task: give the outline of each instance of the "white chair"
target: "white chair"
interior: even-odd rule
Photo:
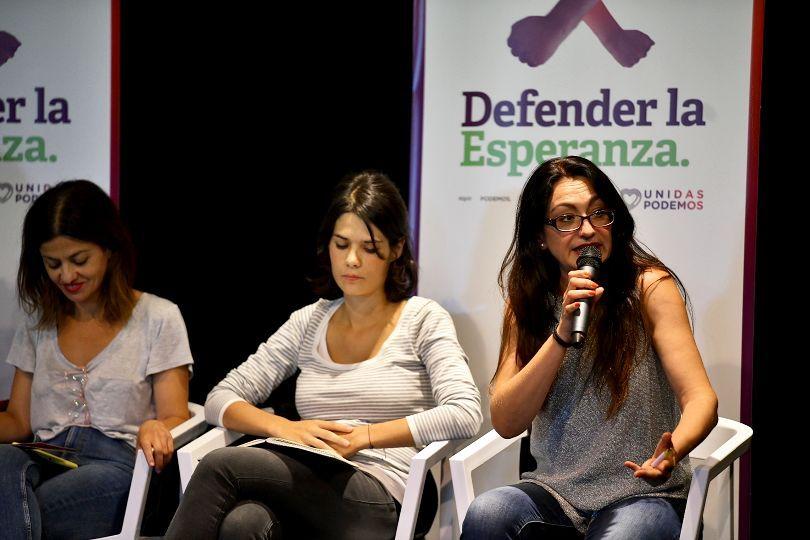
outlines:
[[[411,462],[411,466],[397,528],[395,540],[411,540],[414,534],[422,493],[428,470],[433,469],[434,478],[441,484],[441,461],[453,454],[456,447],[453,441],[438,441],[430,444],[415,455]],[[241,433],[217,427],[177,451],[177,456],[181,482],[181,491],[184,492],[199,461],[211,451],[228,446],[243,436]],[[445,482],[447,486],[443,493],[439,489],[439,506],[436,517],[442,524],[442,509],[447,514],[452,512],[452,496],[446,493],[452,484]],[[453,530],[452,526],[443,528],[440,532],[442,538],[450,538],[448,530]]]
[[[116,535],[105,537],[98,540],[131,540],[140,538],[140,530],[148,491],[151,480],[151,468],[148,464],[142,450],[138,449],[133,472],[133,477],[129,492],[122,530]],[[171,430],[175,448],[182,446],[200,436],[206,429],[204,414],[204,408],[200,405],[193,403],[189,403],[189,410],[191,417]]]
[[[682,540],[695,540],[698,536],[701,520],[707,497],[709,482],[725,469],[729,468],[729,500],[731,531],[732,539],[734,528],[734,461],[747,452],[750,447],[753,430],[747,425],[724,418],[719,418],[717,425],[703,442],[690,453],[693,470],[693,476],[688,496],[680,538]]]
[[[720,417],[717,425],[703,442],[690,453],[693,474],[687,501],[680,540],[694,540],[698,537],[703,511],[707,498],[709,482],[725,469],[729,468],[730,477],[729,486],[730,491],[731,521],[733,525],[734,487],[733,462],[749,450],[753,430],[742,423]],[[467,511],[475,496],[475,491],[472,479],[472,471],[521,440],[527,432],[510,439],[504,439],[492,430],[449,459],[458,523],[462,524]],[[502,485],[518,482],[517,463],[515,464],[513,477],[503,479]]]

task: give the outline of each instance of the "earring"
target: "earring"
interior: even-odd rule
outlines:
[[[542,243],[541,241],[540,247],[541,249],[545,249],[546,247],[545,243]]]

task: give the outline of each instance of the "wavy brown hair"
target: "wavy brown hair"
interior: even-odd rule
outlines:
[[[387,301],[398,302],[413,295],[418,281],[418,272],[409,232],[407,208],[397,188],[385,174],[371,170],[345,176],[336,187],[333,198],[321,225],[318,235],[316,253],[318,265],[317,273],[310,279],[314,292],[326,298],[337,298],[343,294],[333,279],[329,254],[329,244],[333,235],[335,223],[345,213],[354,213],[364,222],[373,241],[372,224],[380,230],[392,248],[402,241],[402,250],[398,258],[390,263],[384,287]],[[373,242],[376,255],[382,259],[377,244]]]
[[[100,289],[99,300],[104,319],[110,323],[125,322],[129,319],[135,304],[133,285],[135,271],[134,248],[112,200],[96,185],[86,180],[73,180],[60,183],[45,192],[36,199],[26,214],[23,225],[21,254],[17,278],[18,299],[22,308],[30,315],[36,314],[38,318],[38,328],[55,328],[63,316],[72,314],[75,307],[48,277],[40,251],[42,244],[58,236],[65,236],[78,240],[95,244],[111,253]]]
[[[502,264],[498,281],[507,303],[502,327],[499,369],[504,360],[506,351],[512,341],[516,342],[516,358],[519,368],[523,368],[548,338],[558,321],[554,313],[562,300],[560,264],[549,251],[538,249],[551,198],[556,183],[563,178],[585,178],[607,207],[615,211],[615,221],[611,226],[612,248],[609,258],[600,266],[599,284],[605,288],[601,299],[594,307],[584,353],[595,357],[591,375],[597,388],[607,388],[612,396],[607,418],[616,414],[626,398],[629,380],[637,353],[652,346],[644,321],[640,285],[642,273],[653,268],[667,273],[662,279],[674,279],[688,304],[688,297],[680,279],[634,237],[635,223],[620,194],[605,173],[588,160],[577,156],[550,159],[541,164],[529,177],[519,198],[513,239]],[[654,287],[659,280],[649,286]]]

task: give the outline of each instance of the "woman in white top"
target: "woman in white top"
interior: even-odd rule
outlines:
[[[417,280],[416,264],[412,257],[405,204],[394,185],[382,173],[366,172],[348,177],[339,185],[320,232],[318,247],[322,275],[314,281],[316,292],[334,300],[321,300],[298,311],[252,355],[210,392],[206,404],[207,421],[259,437],[278,437],[347,458],[347,462],[300,449],[263,444],[248,448],[227,448],[211,453],[198,466],[166,538],[233,538],[260,537],[315,538],[393,538],[410,461],[418,447],[436,440],[472,437],[481,424],[480,399],[448,313],[432,300],[412,296]],[[255,405],[266,400],[272,390],[298,370],[295,407],[303,420],[294,421],[259,410]]]
[[[0,444],[0,520],[3,538],[93,538],[116,533],[121,529],[137,446],[143,449],[150,464],[160,471],[172,457],[173,447],[169,430],[188,418],[188,382],[191,359],[184,323],[177,306],[166,300],[133,289],[134,265],[133,248],[113,202],[99,187],[85,180],[60,183],[40,196],[29,209],[24,220],[18,283],[19,301],[29,316],[17,329],[7,361],[16,368],[8,410],[0,413],[0,443],[29,442],[33,433],[37,440],[75,450],[63,456],[79,466],[71,470],[44,462],[9,444]]]

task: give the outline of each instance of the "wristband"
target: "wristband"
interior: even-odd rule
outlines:
[[[567,342],[560,337],[555,328],[552,333],[553,336],[556,342],[563,347],[566,348],[573,346],[574,344],[570,342]]]

